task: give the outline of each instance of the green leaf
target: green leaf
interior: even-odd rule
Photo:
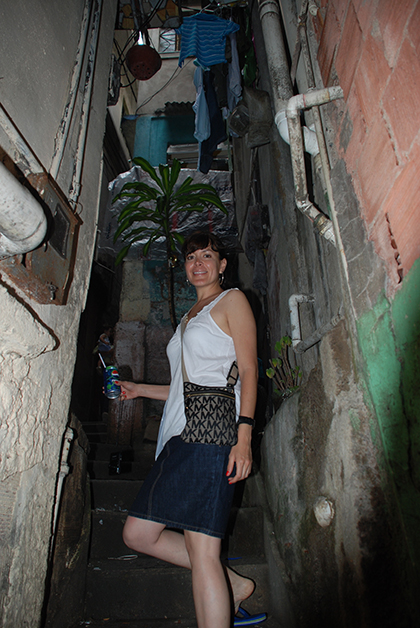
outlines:
[[[159,167],[163,188],[166,193],[170,192],[169,187],[170,176],[169,167],[168,165],[164,165],[160,164]]]
[[[178,242],[182,245],[183,244],[185,239],[184,236],[176,231],[172,231],[173,235]]]
[[[180,193],[184,193],[184,191],[188,189],[192,181],[192,177],[190,176],[185,179],[185,180],[175,192],[174,191],[173,198],[176,198]]]
[[[119,265],[126,256],[131,246],[131,244],[128,244],[121,249],[117,255],[115,263],[117,265]]]
[[[273,378],[275,374],[275,370],[273,368],[270,368],[266,369],[266,376],[271,379]]]
[[[179,174],[181,170],[181,163],[175,158],[174,158],[171,170],[170,185],[170,191],[172,191],[177,180],[178,180]]]
[[[164,190],[160,179],[152,165],[145,159],[141,157],[133,158],[133,163],[141,167],[145,172],[149,174],[152,179],[157,183],[160,189]]]

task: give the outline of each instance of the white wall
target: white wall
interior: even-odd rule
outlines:
[[[40,305],[20,291],[6,276],[0,263],[0,366],[1,370],[0,393],[0,624],[5,627],[38,627],[43,599],[55,490],[62,440],[67,422],[79,322],[88,287],[96,227],[109,68],[117,0],[104,0],[102,12],[98,52],[78,208],[83,222],[80,231],[75,270],[67,305]],[[85,0],[43,0],[3,0],[0,5],[0,40],[2,44],[1,102],[15,124],[46,169],[50,169],[54,146],[54,141],[64,110],[74,63]],[[57,180],[64,193],[68,195],[74,161],[75,132],[71,136]],[[0,146],[6,148],[7,140],[0,128]],[[80,112],[80,101],[76,101],[76,117]]]

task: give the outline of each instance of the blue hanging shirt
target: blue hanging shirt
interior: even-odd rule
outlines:
[[[186,57],[191,56],[196,56],[197,60],[203,67],[207,67],[226,62],[225,54],[226,36],[239,30],[239,25],[234,22],[223,19],[211,14],[199,13],[193,16],[184,18],[183,22],[176,32],[181,35],[181,48],[178,67],[181,67]]]

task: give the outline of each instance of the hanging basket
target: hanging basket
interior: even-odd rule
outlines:
[[[126,62],[129,70],[136,80],[148,80],[161,69],[162,61],[160,56],[156,50],[147,45],[134,45],[128,52],[126,56]]]

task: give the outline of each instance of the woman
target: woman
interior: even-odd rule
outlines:
[[[219,240],[211,234],[198,232],[186,239],[183,249],[187,279],[196,289],[197,300],[184,319],[185,328],[182,337],[182,356],[191,382],[209,386],[225,386],[230,365],[236,359],[240,378],[235,388],[238,421],[237,442],[233,447],[184,442],[180,436],[185,424],[181,359],[181,324],[166,347],[171,369],[171,386],[121,382],[122,399],[142,397],[166,401],[157,444],[157,460],[132,507],[124,527],[123,536],[126,545],[132,549],[191,569],[198,628],[229,628],[231,619],[230,598],[225,572],[220,559],[221,540],[224,536],[235,484],[249,475],[252,463],[251,436],[256,399],[257,379],[256,327],[252,311],[244,294],[236,289],[224,291],[221,286],[227,261]],[[254,582],[227,569],[236,611],[243,600],[250,596],[254,588]],[[183,535],[166,528],[184,529]]]

